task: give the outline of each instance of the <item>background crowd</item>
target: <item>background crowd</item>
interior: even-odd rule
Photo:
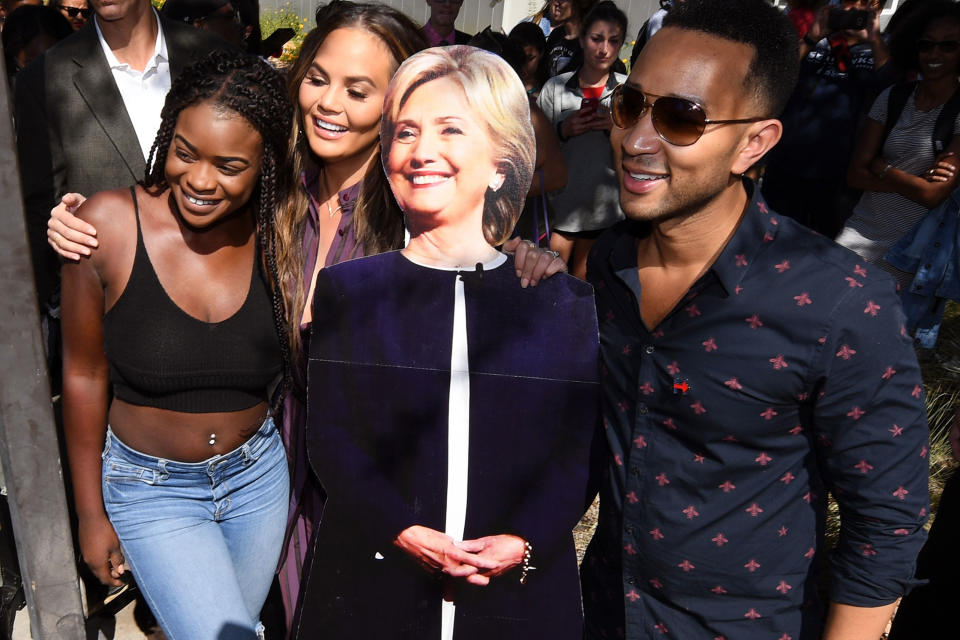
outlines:
[[[304,615],[300,587],[327,495],[307,457],[309,429],[306,377],[315,290],[327,267],[404,247],[409,228],[382,166],[381,114],[389,83],[402,63],[423,48],[469,44],[491,52],[507,63],[523,86],[536,150],[529,181],[508,232],[521,270],[528,247],[553,250],[573,276],[586,279],[588,254],[601,234],[623,220],[619,166],[611,149],[616,91],[641,52],[682,0],[662,0],[661,9],[638,29],[612,0],[551,0],[505,35],[489,27],[474,36],[455,29],[460,0],[427,0],[431,15],[422,26],[387,8],[337,2],[321,6],[292,66],[277,65],[288,33],[262,34],[256,0],[167,0],[156,14],[148,1],[2,0],[2,46],[11,89],[33,267],[53,368],[58,368],[60,313],[74,324],[64,330],[64,415],[79,520],[79,547],[97,580],[117,587],[130,568],[148,585],[168,561],[152,544],[138,569],[118,549],[132,553],[144,522],[117,522],[136,509],[137,497],[98,495],[99,471],[91,476],[91,459],[99,463],[109,410],[104,459],[116,470],[141,464],[137,451],[198,465],[212,452],[228,456],[242,445],[269,450],[275,437],[288,451],[290,502],[268,507],[287,514],[284,527],[255,525],[264,538],[241,543],[277,550],[255,560],[230,558],[204,571],[218,585],[225,573],[264,574],[255,586],[238,579],[232,612],[246,621],[235,637],[253,637],[284,637]],[[787,11],[798,43],[799,77],[782,110],[783,136],[772,151],[742,173],[754,180],[770,208],[843,245],[895,278],[917,347],[935,348],[948,299],[960,299],[960,195],[956,194],[960,145],[960,3],[905,0],[882,30],[879,0],[792,0]],[[189,375],[170,388],[136,368],[135,337],[106,337],[111,315],[129,314],[118,326],[140,324],[146,312],[115,286],[125,267],[131,282],[151,281],[180,311],[218,327],[250,296],[250,342],[262,351],[236,355],[236,365],[258,373],[238,383],[247,395],[211,392],[201,401],[189,397]],[[231,208],[249,208],[255,215],[219,240],[237,251],[211,262],[199,244],[161,245],[171,230],[165,189],[199,209],[209,206],[201,180],[171,164],[201,162],[211,148],[220,155],[227,142],[200,144],[200,131],[218,121],[217,109],[229,109],[258,140],[252,149],[230,149],[238,177],[255,165],[258,172],[226,189]],[[917,576],[944,581],[913,592],[895,637],[925,637],[916,630],[956,592],[946,563],[953,529],[953,488],[949,487]],[[200,637],[187,623],[205,608],[202,585],[181,590],[176,577],[162,576],[154,589],[180,590],[180,600],[146,593],[160,624],[144,609],[140,624],[147,634]],[[162,438],[142,437],[123,423],[151,424],[153,408],[183,413],[182,429]],[[395,543],[422,565],[439,553],[458,553],[406,528]],[[527,567],[530,542],[511,530],[511,559],[495,569],[473,559],[477,573]],[[559,268],[545,251],[528,253],[537,272],[524,271],[523,285]],[[138,190],[93,201],[73,217],[85,196],[139,182]],[[208,291],[192,291],[191,264],[214,284]],[[62,309],[60,265],[48,242],[68,261]],[[105,371],[105,345],[115,400],[108,410]],[[119,218],[130,239],[121,251],[98,249],[119,244]],[[77,384],[93,369],[104,371],[93,388]],[[214,338],[205,337],[181,351],[211,349]],[[176,441],[211,432],[192,448]],[[245,411],[240,425],[216,417]],[[92,410],[83,397],[101,395],[104,403]],[[274,98],[251,91],[253,85],[272,88]],[[249,392],[278,376],[276,388]],[[239,142],[243,136],[227,131],[221,139]],[[216,291],[232,292],[211,307]],[[163,107],[168,90],[179,102]],[[200,330],[189,323],[179,328],[185,334]],[[268,598],[274,566],[280,567]],[[442,561],[430,570],[450,571]]]

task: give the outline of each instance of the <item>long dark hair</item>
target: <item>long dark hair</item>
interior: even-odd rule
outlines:
[[[316,10],[317,26],[305,38],[298,58],[287,74],[287,89],[295,111],[295,120],[290,148],[290,163],[293,179],[299,181],[302,173],[312,166],[322,169],[322,160],[312,153],[304,136],[299,131],[303,119],[298,100],[300,86],[306,76],[317,53],[330,33],[341,28],[359,29],[374,36],[384,44],[392,56],[393,72],[407,57],[425,48],[426,44],[419,27],[402,13],[386,5],[336,0]],[[403,242],[404,230],[402,213],[396,203],[380,163],[372,162],[364,178],[354,209],[352,221],[355,235],[366,256],[400,248]],[[307,220],[309,199],[304,188],[291,189],[287,204],[278,211],[277,228],[279,236],[279,271],[285,288],[289,327],[296,329],[307,297],[303,280],[303,257],[301,245]],[[291,348],[299,350],[299,330],[290,330]]]
[[[288,190],[289,172],[286,167],[287,149],[294,111],[287,98],[282,77],[268,64],[257,57],[237,52],[218,51],[202,58],[188,68],[176,79],[167,95],[161,114],[161,124],[147,160],[147,168],[141,185],[152,195],[158,195],[168,188],[165,165],[179,115],[185,108],[206,102],[236,113],[247,121],[260,135],[264,143],[259,181],[249,204],[255,213],[256,231],[261,253],[260,269],[266,271],[271,290],[274,321],[280,342],[284,370],[283,383],[275,398],[280,399],[290,383],[292,362],[283,296],[279,284],[274,227],[275,212]]]

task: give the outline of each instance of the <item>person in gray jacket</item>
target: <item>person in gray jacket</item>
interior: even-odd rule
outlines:
[[[537,103],[556,128],[570,180],[565,188],[550,194],[550,202],[555,216],[551,247],[569,264],[571,274],[585,278],[586,258],[592,243],[602,231],[624,217],[619,205],[619,190],[608,136],[612,125],[609,108],[611,92],[627,77],[610,69],[617,60],[627,26],[627,17],[613,2],[605,1],[596,5],[584,18],[580,38],[585,60],[580,69],[553,77],[544,85]]]

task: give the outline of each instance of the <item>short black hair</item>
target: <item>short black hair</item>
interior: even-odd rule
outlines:
[[[688,0],[675,6],[665,17],[663,26],[696,31],[750,46],[754,49],[754,57],[746,74],[745,87],[755,94],[769,116],[775,117],[783,110],[795,86],[799,70],[799,43],[796,31],[788,18],[765,0]]]
[[[520,22],[510,31],[508,38],[519,43],[522,47],[528,45],[534,46],[541,53],[545,52],[546,48],[546,38],[541,28],[536,24],[532,22]]]
[[[523,48],[516,40],[512,40],[505,35],[488,27],[470,38],[467,45],[490,52],[504,59],[519,76],[526,59]]]

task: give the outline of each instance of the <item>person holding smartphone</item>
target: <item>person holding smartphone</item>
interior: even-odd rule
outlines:
[[[578,177],[564,188],[550,194],[551,205],[556,215],[550,246],[569,264],[571,274],[585,278],[586,257],[594,240],[602,231],[623,218],[618,201],[618,189],[609,142],[609,132],[612,125],[609,109],[610,93],[627,77],[612,70],[627,29],[627,17],[613,2],[605,1],[596,5],[583,20],[580,42],[584,52],[583,66],[578,70],[553,77],[544,85],[537,103],[556,128],[569,175]]]

